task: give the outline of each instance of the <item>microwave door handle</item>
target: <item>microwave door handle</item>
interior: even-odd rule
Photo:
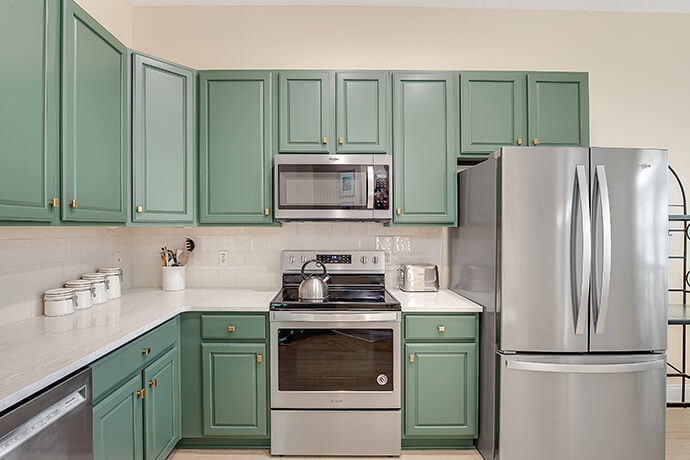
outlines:
[[[373,209],[374,205],[374,186],[375,182],[374,171],[374,166],[370,164],[367,168],[367,209]]]

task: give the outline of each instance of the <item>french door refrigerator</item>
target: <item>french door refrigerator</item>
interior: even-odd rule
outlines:
[[[668,155],[666,150],[590,148],[506,147],[491,155],[489,159],[458,174],[458,225],[450,234],[450,288],[484,306],[480,324],[480,414],[478,447],[485,460],[662,460],[665,453],[665,353],[666,348]]]

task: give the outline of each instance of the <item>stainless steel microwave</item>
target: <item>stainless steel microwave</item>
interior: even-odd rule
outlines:
[[[380,154],[376,155],[346,154],[331,155],[327,154],[278,154],[274,160],[274,196],[275,218],[281,221],[332,220],[385,221],[392,219],[392,184],[391,177],[392,161],[390,155]]]

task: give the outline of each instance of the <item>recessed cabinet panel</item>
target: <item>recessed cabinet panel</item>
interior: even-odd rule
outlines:
[[[59,2],[52,0],[5,0],[0,5],[0,138],[2,142],[0,149],[0,220],[25,220],[50,222],[56,218],[57,210],[50,202],[55,198],[59,198],[57,186],[57,171],[59,147]]]
[[[272,222],[271,193],[271,76],[271,72],[212,71],[201,72],[200,85],[200,223],[263,224]]]
[[[330,76],[328,72],[308,71],[288,71],[279,73],[279,152],[306,152],[329,153],[330,138]]]
[[[389,116],[388,109],[388,85],[386,72],[337,72],[336,77],[336,120],[337,128],[336,151],[340,153],[385,153],[387,149],[388,125]]]
[[[145,451],[147,459],[165,459],[181,436],[181,416],[180,411],[181,405],[178,348],[173,348],[151,365],[143,370],[143,376],[144,386],[147,390],[146,397],[144,401],[145,417],[144,435],[145,441]]]
[[[527,145],[525,73],[507,72],[462,72],[460,85],[461,97],[460,101],[461,107],[461,156],[479,156],[491,153],[506,145]]]
[[[145,56],[135,55],[133,78],[133,208],[132,219],[136,222],[178,222],[189,223],[193,221],[194,185],[194,120],[194,70],[166,63]]]
[[[63,148],[62,169],[62,216],[64,220],[115,222],[124,222],[126,218],[125,201],[126,179],[126,132],[125,125],[127,105],[126,100],[126,72],[127,68],[126,49],[123,45],[71,0],[66,0],[64,7],[63,36],[63,94],[62,117]]]
[[[454,78],[448,73],[422,73],[418,74],[396,73],[394,77],[394,103],[393,107],[394,141],[395,203],[394,222],[402,224],[428,224],[449,225],[455,222],[456,183],[455,124],[455,93],[452,82]]]
[[[589,115],[588,92],[588,78],[586,73],[563,73],[535,72],[527,74],[528,84],[529,114],[529,145],[558,146],[589,146]]]

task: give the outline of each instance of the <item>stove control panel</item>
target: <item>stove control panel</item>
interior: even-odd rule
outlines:
[[[303,264],[307,261],[312,260],[316,260],[324,264],[329,273],[385,273],[385,255],[384,251],[364,251],[321,250],[317,251],[282,251],[282,273],[296,273],[300,271]],[[306,272],[320,272],[322,269],[312,262],[307,268]]]

